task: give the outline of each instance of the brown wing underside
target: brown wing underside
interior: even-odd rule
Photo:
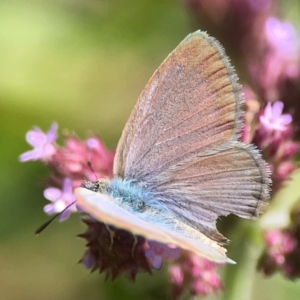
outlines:
[[[258,216],[266,205],[266,201],[269,197],[269,186],[270,182],[268,169],[261,157],[260,153],[251,145],[246,145],[237,142],[232,145],[232,148],[221,150],[218,153],[197,158],[191,161],[175,165],[159,174],[158,176],[146,179],[152,189],[153,193],[157,199],[177,215],[177,217],[187,222],[193,227],[198,229],[208,237],[220,243],[227,241],[217,230],[215,224],[218,217],[233,214],[237,215],[243,218],[254,218]]]
[[[261,210],[269,194],[269,186],[270,182],[268,169],[258,151],[237,141],[241,125],[241,107],[243,100],[237,78],[221,45],[214,39],[199,31],[190,35],[171,53],[154,74],[143,91],[127,123],[117,148],[114,164],[114,176],[129,179],[134,179],[144,185],[178,218],[196,228],[212,240],[222,243],[226,240],[216,229],[216,218],[232,213],[245,218],[255,217]]]
[[[154,74],[143,91],[127,123],[117,148],[114,164],[114,176],[130,178],[141,178],[145,175],[165,169],[178,162],[197,155],[212,151],[232,139],[236,139],[236,134],[240,128],[240,111],[241,101],[240,87],[237,83],[236,76],[220,44],[214,39],[199,31],[190,35],[171,53]]]

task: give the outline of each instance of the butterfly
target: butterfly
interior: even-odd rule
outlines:
[[[112,179],[101,179],[96,182],[85,182],[84,187],[76,189],[77,205],[83,210],[99,221],[124,229],[151,240],[174,245],[202,256],[215,262],[234,262],[226,256],[226,250],[223,246],[228,240],[216,229],[216,222],[219,217],[234,214],[242,218],[255,219],[266,206],[270,191],[270,172],[258,149],[253,145],[247,145],[239,141],[243,118],[242,107],[244,102],[241,85],[237,82],[238,78],[222,46],[215,38],[200,30],[188,35],[166,59],[155,72],[141,94],[122,133],[115,155]]]

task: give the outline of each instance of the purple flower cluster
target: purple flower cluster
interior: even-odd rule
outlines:
[[[182,255],[182,258],[178,262],[171,265],[169,269],[169,272],[172,284],[172,295],[174,299],[180,298],[187,288],[188,288],[191,295],[198,296],[207,296],[212,294],[218,291],[223,289],[222,283],[220,278],[216,270],[218,264],[214,263],[203,258],[193,254],[187,255]]]
[[[222,285],[216,271],[216,265],[205,259],[196,256],[175,246],[148,240],[140,236],[135,236],[128,231],[110,226],[86,216],[83,221],[87,226],[86,232],[79,235],[87,241],[87,248],[81,261],[85,266],[93,271],[97,270],[113,280],[123,274],[134,280],[138,272],[145,271],[151,274],[151,269],[161,269],[163,262],[170,262],[171,269],[181,267],[183,281],[180,288],[181,292],[185,290],[189,291],[194,295],[202,295],[209,294],[214,288],[218,288]],[[69,206],[76,200],[73,192],[75,188],[81,186],[84,178],[91,181],[103,177],[111,177],[114,153],[106,149],[100,139],[94,136],[83,141],[72,135],[65,136],[65,144],[61,147],[56,144],[58,126],[55,122],[47,133],[43,133],[39,128],[35,128],[27,133],[26,140],[34,149],[23,154],[19,158],[21,162],[40,160],[46,164],[51,171],[48,187],[44,191],[44,197],[51,202],[44,207],[44,212],[50,215],[61,212],[68,207],[59,217],[60,221],[66,220],[72,212],[77,212],[76,204]],[[174,277],[171,272],[171,279],[174,289],[180,285],[174,282]],[[190,265],[193,269],[192,277],[188,269]],[[200,271],[203,266],[203,273]],[[89,166],[89,161],[93,168]]]
[[[270,16],[266,19],[264,28],[266,52],[262,61],[262,65],[256,69],[258,71],[256,75],[258,75],[260,79],[259,83],[264,94],[265,99],[269,101],[276,101],[280,96],[281,98],[279,87],[281,83],[287,80],[298,80],[299,78],[300,59],[299,46],[299,39],[293,26],[287,22],[283,22],[272,16]]]
[[[272,171],[272,194],[276,193],[290,177],[291,173],[296,169],[295,156],[299,153],[300,121],[300,38],[293,25],[277,17],[275,13],[279,11],[278,2],[273,0],[247,0],[243,1],[235,0],[214,0],[210,1],[202,0],[184,0],[190,11],[199,23],[202,30],[206,30],[223,44],[229,56],[235,59],[234,64],[239,66],[238,74],[242,75],[246,103],[245,122],[241,137],[244,142],[256,144],[269,164]],[[277,270],[284,269],[283,274],[290,278],[300,274],[300,265],[295,261],[300,259],[294,254],[299,251],[298,246],[292,249],[293,242],[287,242],[293,240],[299,243],[300,237],[297,222],[292,221],[290,228],[278,230],[267,230],[265,242],[266,249],[260,261],[260,269],[268,275]],[[294,260],[294,271],[288,271],[292,260]],[[281,242],[277,243],[281,238]]]
[[[182,250],[179,248],[169,244],[164,244],[154,241],[148,241],[145,248],[145,254],[152,266],[156,269],[160,269],[164,260],[168,260],[173,261],[179,259],[181,255]]]
[[[116,279],[119,275],[124,274],[131,279],[134,280],[138,271],[145,271],[151,273],[151,264],[145,254],[145,238],[138,236],[134,236],[125,230],[119,229],[91,219],[84,219],[85,223],[88,227],[87,231],[79,236],[87,240],[87,249],[81,261],[85,266],[93,271],[97,270],[101,273],[105,273],[107,278]]]
[[[300,274],[300,230],[299,226],[294,227],[296,228],[281,230],[276,230],[276,229],[267,231],[265,235],[265,242],[267,246],[264,252],[259,261],[258,268],[262,271],[267,275],[271,275],[277,271],[281,273],[288,278],[292,279],[299,278]]]
[[[273,193],[279,189],[284,181],[289,179],[290,174],[297,168],[293,160],[293,159],[299,150],[299,144],[293,140],[294,132],[295,131],[292,125],[292,118],[290,114],[282,114],[284,103],[278,101],[273,104],[269,102],[265,108],[261,112],[259,119],[259,124],[254,136],[253,140],[256,144],[263,152],[263,154],[271,166],[273,177]]]
[[[112,176],[112,168],[114,153],[107,150],[99,138],[95,137],[89,137],[86,141],[82,141],[75,136],[67,135],[64,147],[61,147],[56,144],[58,124],[54,122],[47,133],[42,132],[40,128],[35,127],[26,134],[26,139],[29,144],[34,147],[33,150],[26,152],[19,157],[20,162],[35,161],[39,160],[43,162],[50,168],[51,172],[49,180],[49,185],[44,191],[44,197],[51,202],[44,207],[44,211],[50,215],[55,214],[63,210],[75,200],[73,192],[74,188],[81,186],[83,178],[93,181],[97,178],[108,177]],[[60,216],[60,220],[65,220],[69,216],[71,212],[77,211],[76,206],[72,205]],[[89,162],[92,163],[93,170],[90,166]]]

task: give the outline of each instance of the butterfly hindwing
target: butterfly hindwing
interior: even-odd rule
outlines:
[[[165,170],[155,177],[147,178],[148,187],[159,201],[175,214],[177,218],[183,220],[204,234],[211,239],[221,244],[227,241],[216,229],[216,221],[219,216],[226,216],[230,214],[234,214],[244,218],[256,218],[262,211],[266,205],[266,201],[269,197],[269,186],[270,182],[268,169],[259,152],[254,146],[235,142],[231,148],[219,149],[219,152],[211,155],[204,155],[185,162],[181,162]]]

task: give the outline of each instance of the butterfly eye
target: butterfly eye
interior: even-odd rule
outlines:
[[[137,204],[137,208],[140,210],[142,210],[145,206],[145,202],[141,200],[139,200]]]

